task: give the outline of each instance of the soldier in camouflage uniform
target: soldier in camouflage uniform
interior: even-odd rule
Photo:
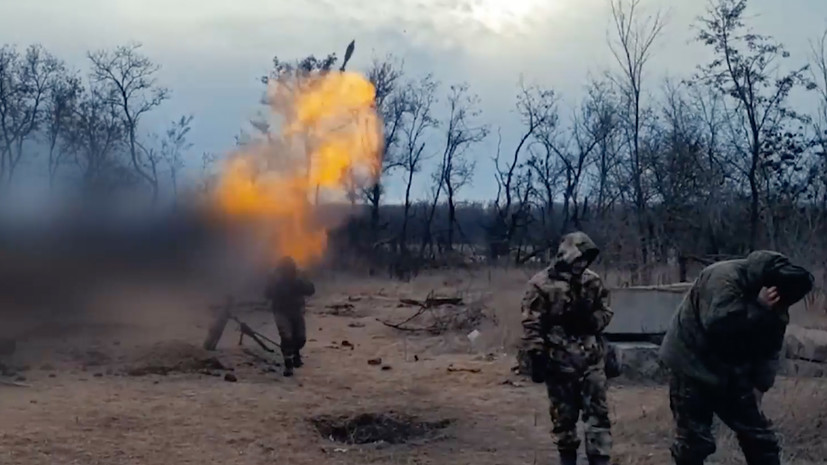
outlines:
[[[789,315],[788,308],[806,296],[813,286],[813,277],[806,269],[793,265],[785,255],[769,251],[755,251],[743,259],[718,262],[703,270],[679,307],[661,346],[660,358],[671,371],[670,402],[677,429],[671,452],[676,465],[702,465],[707,457],[716,451],[716,446],[711,429],[714,413],[735,432],[748,465],[779,465],[780,447],[771,423],[761,412],[760,398],[774,383]]]
[[[303,364],[300,353],[306,343],[305,308],[305,298],[311,296],[315,293],[314,284],[300,274],[295,263],[291,257],[285,257],[280,261],[267,286],[265,293],[267,299],[271,301],[271,305],[280,338],[280,344],[285,366],[284,371],[284,376],[293,376],[293,368],[300,368]]]
[[[606,393],[607,385],[605,362],[606,343],[601,333],[614,315],[607,303],[608,293],[598,275],[587,268],[598,256],[599,250],[588,236],[580,231],[564,236],[551,266],[537,274],[530,280],[522,304],[523,326],[524,330],[519,363],[529,369],[533,382],[546,383],[555,442],[559,451],[562,465],[575,465],[580,442],[576,427],[581,412],[585,427],[586,450],[590,465],[608,464],[612,443]]]

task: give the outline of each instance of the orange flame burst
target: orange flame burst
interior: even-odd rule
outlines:
[[[367,79],[355,72],[331,72],[271,81],[267,87],[271,111],[282,119],[280,134],[269,134],[230,157],[220,175],[216,190],[216,205],[221,213],[230,218],[252,220],[264,226],[273,239],[273,259],[288,254],[301,266],[312,264],[322,257],[327,246],[329,223],[320,218],[310,198],[343,197],[352,194],[358,183],[375,182],[381,165],[382,145],[382,124],[374,106],[375,89]]]

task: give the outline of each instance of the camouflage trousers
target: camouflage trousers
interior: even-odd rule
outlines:
[[[559,373],[551,372],[546,382],[550,406],[550,415],[553,426],[552,431],[557,448],[561,451],[576,451],[581,443],[577,434],[577,423],[582,414],[584,425],[586,455],[593,457],[609,457],[612,446],[611,428],[606,394],[607,388],[607,380],[602,364],[588,368],[582,373]]]
[[[300,350],[303,349],[306,343],[306,331],[305,320],[303,312],[274,312],[274,315],[280,339],[281,351],[285,360],[290,359],[299,354]]]
[[[713,415],[717,415],[721,421],[735,432],[748,465],[780,465],[780,447],[771,423],[761,411],[758,399],[752,386],[740,385],[733,385],[723,389],[711,388],[694,380],[672,373],[670,381],[670,405],[676,425],[676,437],[670,450],[676,465],[702,465],[707,457],[716,451],[715,439],[712,433]]]

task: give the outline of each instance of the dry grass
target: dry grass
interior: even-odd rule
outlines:
[[[17,363],[31,366],[24,374],[32,388],[0,388],[3,412],[0,416],[0,464],[239,464],[448,464],[555,463],[544,388],[511,376],[512,356],[507,353],[519,334],[519,302],[529,270],[493,269],[477,273],[462,272],[424,276],[406,283],[328,275],[318,282],[319,295],[311,301],[306,366],[289,380],[241,352],[234,329],[225,334],[216,356],[224,366],[231,367],[239,382],[231,383],[209,374],[187,373],[134,377],[119,375],[140,363],[176,365],[176,361],[198,359],[207,323],[202,312],[180,310],[196,304],[179,301],[165,306],[160,298],[145,308],[135,304],[125,313],[98,315],[95,325],[72,326],[70,333],[43,333],[21,343]],[[654,386],[613,386],[610,392],[617,458],[621,464],[669,464],[668,449],[672,429],[665,388]],[[797,463],[822,463],[827,453],[823,421],[827,394],[823,380],[783,380],[764,400],[784,439],[785,454]],[[413,444],[355,446],[330,442],[319,435],[311,420],[320,417],[392,412],[429,422],[452,421],[440,438],[425,439]],[[464,334],[423,335],[398,332],[377,322],[377,318],[399,322],[412,312],[411,307],[398,307],[398,298],[423,298],[432,291],[443,296],[459,296],[469,303],[486,307],[496,318],[483,324],[481,337],[472,345]],[[740,455],[730,436],[722,432],[716,463],[741,463]],[[276,332],[267,313],[249,313],[243,319],[270,336]],[[338,316],[325,312],[327,305],[350,302],[354,312]],[[381,366],[368,365],[368,359],[382,358]],[[449,372],[449,366],[473,370]]]

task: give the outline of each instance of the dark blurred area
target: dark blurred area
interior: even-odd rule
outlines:
[[[240,247],[245,245],[244,236],[213,220],[204,212],[192,207],[169,209],[163,212],[128,212],[128,210],[86,207],[49,213],[27,214],[4,212],[0,213],[0,322],[11,314],[22,316],[74,314],[83,311],[90,297],[100,290],[125,283],[135,283],[144,286],[194,286],[217,295],[232,291],[244,274],[241,269],[252,264]]]

